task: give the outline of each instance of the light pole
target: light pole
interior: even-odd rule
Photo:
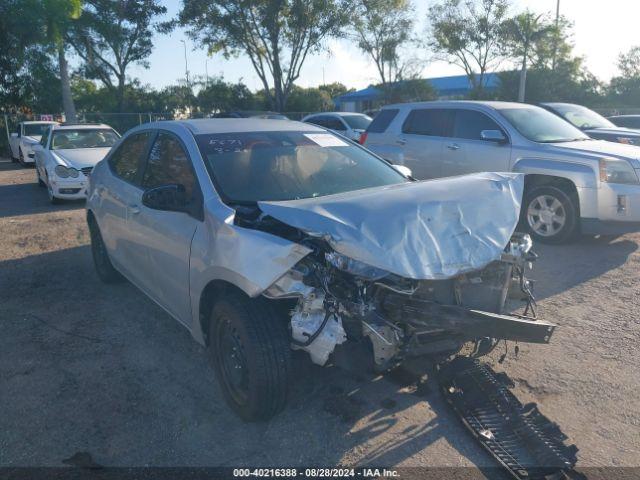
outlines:
[[[560,4],[560,0],[557,0],[556,10],[555,29],[555,35],[553,52],[552,61],[552,71],[555,71],[557,51],[560,33],[559,30],[559,26]]]
[[[190,84],[189,79],[189,75],[187,59],[187,48],[185,40],[181,39],[180,42],[183,43],[184,49],[185,69],[185,74],[187,86],[191,85]]]

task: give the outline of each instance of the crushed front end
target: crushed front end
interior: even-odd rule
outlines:
[[[335,252],[321,240],[306,239],[305,245],[314,250],[263,293],[267,298],[278,299],[290,298],[296,300],[291,312],[291,338],[293,348],[307,351],[315,363],[325,365],[336,346],[348,342],[370,349],[376,370],[385,370],[400,365],[405,358],[425,356],[436,360],[449,357],[464,349],[470,356],[479,356],[490,352],[500,340],[547,344],[556,326],[535,318],[535,302],[526,273],[535,258],[528,235],[515,234],[500,258],[479,270],[465,273],[444,280],[412,280],[366,265]],[[522,314],[504,314],[507,299],[522,302]]]

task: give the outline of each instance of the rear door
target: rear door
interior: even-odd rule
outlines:
[[[509,170],[511,147],[509,142],[501,143],[483,140],[480,133],[485,130],[498,130],[507,138],[505,130],[493,119],[483,112],[471,109],[454,109],[453,127],[451,131],[451,137],[444,141],[442,171],[442,176],[450,176],[478,172],[492,171],[505,172]]]
[[[138,203],[143,191],[140,182],[142,161],[148,150],[150,140],[152,135],[152,131],[146,131],[129,136],[121,143],[109,158],[108,163],[111,175],[105,175],[105,180],[96,189],[101,201],[99,224],[102,235],[112,260],[123,273],[133,282],[140,286],[141,270],[144,266],[143,252],[138,248],[136,235],[129,228],[127,220],[129,207]]]
[[[154,299],[180,321],[186,324],[190,324],[191,312],[189,290],[189,265],[191,242],[200,220],[186,213],[180,212],[154,210],[142,205],[141,192],[134,205],[129,206],[128,226],[136,240],[135,249],[144,253],[144,266],[141,280],[146,289]],[[193,201],[201,201],[202,196],[187,149],[176,135],[167,131],[160,131],[154,141],[148,156],[141,183],[144,190],[171,184],[179,184],[184,186],[188,197]]]
[[[444,143],[448,138],[452,117],[452,110],[433,108],[415,108],[410,111],[402,126],[402,131],[395,141],[403,149],[404,164],[411,169],[415,178],[420,179],[431,179],[443,176],[442,161]]]

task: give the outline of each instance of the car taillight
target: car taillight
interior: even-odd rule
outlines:
[[[366,131],[362,133],[361,134],[359,140],[359,144],[364,145],[366,141],[368,135]]]

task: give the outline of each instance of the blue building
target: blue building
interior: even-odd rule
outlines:
[[[382,91],[374,86],[370,86],[364,89],[339,96],[333,99],[337,110],[344,111],[361,112],[377,108],[382,98]],[[443,100],[449,99],[464,98],[472,89],[470,81],[466,75],[440,77],[427,79],[423,80],[430,83],[435,90],[438,99]],[[494,92],[499,88],[500,82],[499,77],[497,73],[490,73],[485,75],[483,83],[485,91]]]

